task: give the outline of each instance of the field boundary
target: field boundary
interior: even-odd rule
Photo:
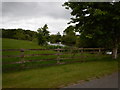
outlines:
[[[75,48],[67,49],[63,49],[57,48],[59,49],[3,49],[0,51],[4,52],[8,52],[13,51],[11,52],[18,51],[21,53],[18,55],[2,55],[3,60],[5,58],[14,58],[19,57],[19,60],[17,61],[11,61],[13,62],[6,61],[2,62],[3,66],[3,71],[5,71],[8,70],[6,71],[13,70],[18,68],[21,69],[30,68],[40,66],[38,67],[43,66],[48,66],[57,65],[66,64],[78,62],[86,62],[85,58],[88,57],[84,55],[84,53],[100,55],[105,53],[106,51],[106,49],[102,48]],[[26,54],[25,51],[46,51],[44,50],[51,51],[56,51],[52,53],[51,54],[46,52],[45,54],[42,53],[38,54],[40,53],[36,54]],[[40,56],[44,56],[48,58],[44,59],[46,58],[30,59],[30,60],[25,58],[29,57],[33,57],[31,56],[35,57]],[[34,64],[36,61],[36,65],[29,66],[28,63],[29,65],[29,63]],[[52,55],[56,57],[52,58],[54,57],[50,58],[46,56],[50,56]],[[64,56],[65,54],[65,57],[61,57],[62,55]],[[76,55],[77,55],[78,53],[78,56],[73,56]],[[66,56],[67,54],[67,58]],[[88,61],[90,61],[89,59]],[[94,61],[93,59],[92,61]],[[26,66],[27,64],[28,66]],[[17,68],[15,68],[16,66]]]
[[[31,62],[35,61],[33,62],[38,61],[44,61],[53,60],[57,60],[57,63],[59,63],[59,60],[66,59],[79,59],[79,57],[75,58],[70,57],[72,58],[60,58],[60,55],[64,55],[69,54],[67,55],[72,54],[73,54],[73,55],[79,52],[78,51],[80,52],[78,53],[87,53],[85,52],[90,53],[94,53],[92,54],[97,53],[98,53],[98,54],[105,50],[104,48],[83,48],[71,49],[70,48],[71,52],[67,53],[69,52],[63,54],[63,53],[60,52],[68,50],[70,49],[58,49],[60,48],[57,49],[4,49],[0,50],[1,51],[3,52],[6,51],[4,52],[9,51],[19,51],[22,53],[19,55],[2,55],[2,58],[7,58],[16,57],[20,57],[21,59],[21,61],[12,63],[2,63],[5,64],[13,64],[20,63],[18,64],[22,63]],[[22,60],[26,57],[33,56],[41,56],[42,55],[46,55],[44,56],[52,55],[56,55],[57,57],[56,59],[52,58],[54,59],[47,59],[33,60],[24,61]],[[37,51],[35,50],[40,51],[47,50],[51,50],[56,51],[56,53],[50,54],[29,54],[25,55],[24,52],[27,51]],[[92,51],[87,51],[90,50]]]

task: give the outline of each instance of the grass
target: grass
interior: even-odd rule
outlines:
[[[19,49],[23,48],[26,49],[33,48],[31,49],[38,48],[36,49],[40,48],[44,49],[47,47],[39,46],[38,47],[37,43],[29,41],[20,40],[10,39],[5,39],[5,37],[2,41],[3,47],[3,49]],[[43,61],[41,62],[33,62],[25,63],[24,66],[28,68],[32,67],[36,67],[44,64],[54,64],[58,62],[56,61]],[[54,55],[50,55],[48,56],[29,56],[24,58],[24,60],[34,60],[36,61],[42,59],[55,59],[58,57]],[[21,69],[21,65],[23,70],[23,65],[18,64],[12,65],[5,64],[7,65],[3,65],[3,72],[4,72],[10,71],[16,69],[14,70],[19,70]],[[32,54],[53,54],[58,52],[50,50],[49,51],[47,50],[45,51],[25,51],[24,53],[25,55]],[[8,63],[21,61],[21,58],[17,57],[13,57],[15,58],[3,58],[2,62],[4,63]],[[2,55],[19,55],[22,53],[19,51],[6,51],[2,52]],[[81,57],[82,60],[84,58],[80,56],[89,56],[91,57],[95,56],[91,54],[92,55],[87,54],[89,55],[85,54],[86,55],[81,54],[77,54],[73,57],[79,56]],[[71,54],[67,54],[69,55],[65,55],[59,56],[62,58],[72,57],[71,56]],[[77,59],[72,59],[68,60],[64,59],[66,60],[62,60],[61,62],[73,61]],[[65,52],[60,52],[63,53]]]
[[[112,72],[116,72],[117,70],[117,61],[98,61],[94,62],[90,62],[80,63],[66,64],[68,65],[53,66],[41,68],[34,69],[22,71],[11,73],[3,73],[3,80],[2,85],[3,83],[3,88],[58,88],[63,87],[70,84],[75,83],[76,83],[81,80],[87,80],[94,77],[99,77],[107,74],[111,74]]]
[[[75,83],[77,83],[82,80],[88,81],[91,78],[95,77],[97,78],[103,76],[107,74],[110,74],[117,71],[118,69],[118,64],[117,60],[113,60],[110,55],[94,54],[83,53],[79,53],[74,55],[74,57],[78,57],[79,55],[80,59],[79,60],[89,61],[90,62],[76,63],[69,64],[63,65],[53,66],[45,67],[41,67],[38,65],[45,64],[51,64],[56,63],[56,61],[52,61],[34,62],[29,62],[24,64],[24,67],[33,67],[33,69],[28,69],[20,70],[22,66],[23,65],[17,64],[8,65],[10,64],[3,65],[3,73],[2,75],[3,79],[2,82],[3,88],[56,88],[63,87],[70,84]],[[37,43],[32,42],[28,41],[21,40],[7,39],[3,39],[2,41],[3,49],[18,49],[22,48],[27,49],[31,48],[34,49],[44,49],[46,48],[42,46],[38,46]],[[34,57],[25,57],[24,60],[28,60],[35,59],[35,60],[42,59],[55,58],[58,56],[36,56]],[[26,51],[25,54],[39,54],[44,53],[48,54],[52,53],[56,53],[56,51],[55,51],[49,50],[51,51]],[[19,61],[22,59],[20,58],[3,58],[2,62],[14,62]],[[3,55],[17,55],[22,54],[18,51],[12,52],[8,51],[10,52],[2,52]],[[60,62],[65,62],[77,60],[79,59],[65,59]],[[69,55],[63,55],[61,56],[62,58],[71,57],[71,54],[67,54]],[[13,68],[17,69],[17,70],[12,72],[12,71],[8,69]],[[120,57],[117,59],[120,60]],[[64,53],[66,52],[62,52],[60,53]],[[5,70],[8,72],[4,72]]]
[[[2,38],[2,48],[5,49],[22,49],[20,48],[27,49],[45,49],[45,47],[43,46],[36,45],[38,44],[34,42],[21,40],[9,39],[4,38],[3,40]],[[57,52],[50,50],[51,51],[46,50],[47,51],[25,51],[24,53],[25,55],[32,54],[52,54]],[[34,57],[28,56],[30,57],[25,57],[24,60],[35,60],[52,58],[56,58],[56,56],[32,56]],[[4,63],[16,62],[21,61],[21,58],[17,57],[12,58],[12,57],[10,58],[3,58],[2,61]],[[17,65],[3,65],[3,72],[9,71],[10,68],[13,68],[19,70],[17,69],[21,68],[19,64],[15,64]],[[4,51],[3,50],[2,55],[21,55],[21,52],[19,51]],[[49,62],[47,62],[43,61],[45,62],[33,63],[35,62],[31,63],[26,63],[26,66],[30,66],[34,65],[34,66],[38,64],[51,63],[51,61]]]
[[[32,48],[37,49],[40,48],[38,49],[43,48],[45,48],[38,45],[37,44],[37,43],[29,41],[22,40],[10,39],[3,38],[2,41],[2,48],[5,49],[22,49],[20,48],[31,49]]]

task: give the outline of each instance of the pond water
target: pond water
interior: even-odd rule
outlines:
[[[61,42],[57,43],[52,43],[48,42],[48,45],[56,46],[60,46],[64,47],[66,45],[61,44]]]

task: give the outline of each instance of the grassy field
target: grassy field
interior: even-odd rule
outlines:
[[[30,41],[19,40],[13,39],[8,39],[4,38],[3,40],[2,38],[2,48],[5,49],[19,49],[23,48],[28,49],[34,48],[35,49],[42,48],[44,47],[38,46],[36,42],[35,43]]]
[[[43,67],[39,67],[40,64],[50,64],[56,63],[56,61],[52,61],[34,62],[30,62],[23,65],[26,67],[37,67],[38,68],[19,70],[20,69],[17,67],[21,67],[20,64],[10,65],[3,65],[3,78],[2,82],[3,88],[56,88],[63,87],[70,84],[75,83],[77,83],[82,80],[88,80],[95,77],[96,78],[98,78],[104,75],[109,74],[110,74],[117,71],[118,69],[118,62],[116,61],[120,60],[120,56],[118,59],[119,60],[113,60],[110,55],[97,54],[79,53],[74,56],[74,57],[78,56],[81,58],[78,60],[83,60],[88,62],[77,63],[73,63],[64,65],[52,66]],[[40,48],[45,49],[45,47],[39,46],[36,43],[28,41],[19,40],[7,39],[3,39],[2,41],[3,49],[18,49],[22,48],[27,49],[31,48],[36,49]],[[26,51],[25,54],[29,54],[50,53],[56,53],[56,51],[55,51],[49,50],[51,51]],[[36,57],[26,57],[25,60],[34,59],[39,59],[56,58],[56,56],[38,56]],[[14,62],[22,60],[19,58],[3,58],[2,62]],[[3,52],[3,55],[17,55],[21,53],[17,51],[15,52]],[[10,69],[9,72],[4,72],[4,69],[9,68],[7,69],[12,68],[10,67],[14,68],[19,69],[17,70],[13,72]],[[73,61],[78,59],[66,59],[61,61],[62,62]],[[69,57],[72,55],[64,55],[60,57]]]
[[[5,49],[46,49],[45,47],[37,45],[37,43],[29,41],[20,40],[8,39],[2,39],[2,48]],[[25,55],[32,54],[52,54],[57,52],[50,50],[49,51],[47,50],[45,51],[25,51],[24,53]],[[52,59],[57,57],[55,56],[46,56],[48,57],[44,56],[27,56],[29,57],[25,57],[24,60],[33,60],[46,59],[50,58]],[[19,57],[12,57],[8,58],[3,58],[2,61],[4,63],[16,62],[21,61],[21,58]],[[6,67],[8,69],[12,68],[17,69],[19,69],[19,66],[21,69],[20,64],[9,65],[7,64],[5,65],[3,65],[3,72],[6,71]],[[38,62],[26,63],[26,67],[29,66],[38,66],[36,65],[41,64],[53,63],[56,61],[52,61],[48,62],[44,61],[43,62],[39,62],[39,64]],[[4,51],[3,50],[2,55],[21,55],[21,52],[19,51]]]
[[[55,61],[52,60],[57,58],[58,57],[54,55],[50,55],[48,56],[26,56],[24,59],[25,61],[32,60],[36,61],[42,59],[51,59],[51,61],[47,61],[35,62],[28,62],[24,64],[24,66],[20,64],[4,64],[3,67],[3,72],[6,72],[11,71],[9,72],[16,70],[14,71],[19,70],[20,70],[24,68],[32,68],[33,66],[33,68],[40,67],[40,65],[52,64],[56,64],[57,62],[57,60],[53,60]],[[38,47],[37,43],[28,41],[20,40],[8,39],[4,39],[2,40],[3,44],[2,42],[3,46],[3,49],[22,49],[20,48],[27,49],[44,49],[47,47],[39,46]],[[73,58],[79,57],[80,58],[79,60],[84,61],[102,60],[103,58],[105,59],[109,57],[110,56],[104,55],[103,54],[101,58],[101,55],[97,54],[92,54],[82,53],[78,53],[76,54],[75,54]],[[45,51],[25,51],[24,53],[25,55],[32,54],[54,54],[58,52],[51,50],[47,50]],[[23,60],[19,57],[13,57],[15,58],[10,57],[12,58],[3,58],[2,62],[5,63],[17,62]],[[5,55],[21,55],[21,52],[19,51],[3,51],[2,54]],[[59,61],[62,63],[72,61],[78,60],[78,59],[66,59]],[[68,58],[72,56],[72,54],[68,54],[66,55],[62,55],[59,57],[64,58]],[[60,52],[63,54],[66,52]],[[68,52],[70,52],[69,50]]]
[[[3,73],[3,80],[2,85],[3,83],[3,88],[58,88],[63,87],[70,84],[75,83],[77,83],[82,80],[88,80],[94,77],[99,78],[99,77],[107,74],[111,74],[112,72],[116,72],[117,70],[117,61],[98,61],[94,62],[78,63],[64,65],[56,66],[47,67],[34,69],[17,72],[11,73]]]

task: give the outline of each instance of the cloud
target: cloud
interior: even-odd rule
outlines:
[[[44,24],[48,24],[49,30],[52,34],[54,34],[58,32],[58,31],[62,33],[62,32],[67,26],[67,24],[70,20],[70,12],[69,10],[65,10],[62,6],[63,3],[61,2],[38,2],[40,3],[36,2],[3,2],[2,5],[2,19],[3,17],[2,23],[2,27],[0,28],[19,28],[28,29],[36,31],[39,28],[44,26]]]
[[[0,25],[2,22],[2,12],[1,14],[2,10],[2,3],[0,1]]]
[[[67,2],[69,0],[5,0],[2,2]]]
[[[48,16],[48,15],[55,18],[67,18],[67,20],[70,16],[70,12],[62,7],[62,3],[60,2],[25,2],[27,3],[23,2],[3,2],[2,7],[3,5],[2,13],[3,11],[3,16],[5,17],[9,16],[10,17],[22,17],[20,18],[26,17],[24,18],[29,17],[27,18],[32,17],[39,17]]]
[[[42,17],[40,18],[35,18],[27,19],[17,20],[17,23],[14,19],[13,21],[9,20],[9,18],[3,19],[3,26],[1,27],[8,28],[22,28],[31,30],[36,31],[37,31],[37,29],[42,27],[46,24],[48,24],[49,29],[48,29],[51,33],[52,34],[56,34],[57,32],[61,32],[62,35],[63,30],[67,27],[67,23],[65,23],[69,21],[66,19],[57,19],[49,17]],[[6,22],[9,21],[11,22]]]

